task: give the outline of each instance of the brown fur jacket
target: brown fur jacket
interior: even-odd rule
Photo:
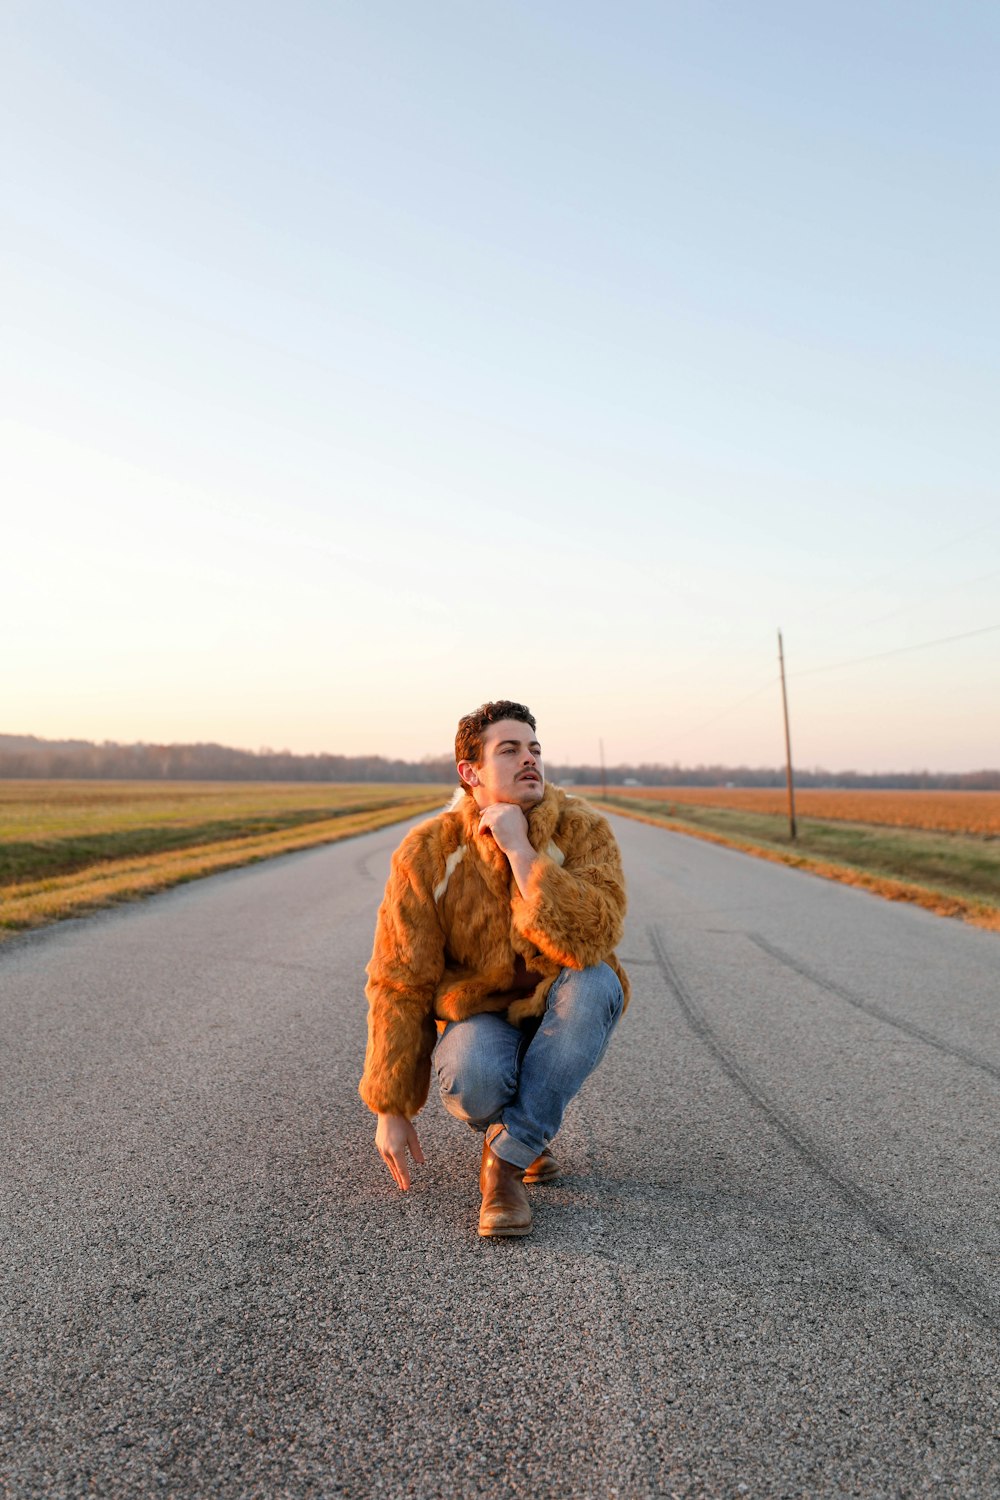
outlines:
[[[396,851],[377,921],[373,955],[368,967],[368,1043],[360,1094],[372,1111],[414,1117],[427,1099],[432,1049],[443,1024],[486,1011],[502,1012],[514,1024],[543,1014],[549,989],[564,967],[581,969],[604,961],[618,974],[628,1003],[629,982],[613,951],[622,934],[626,897],[618,847],[607,821],[584,802],[548,785],[542,801],[527,813],[530,843],[543,858],[535,865],[527,894],[520,894],[506,857],[490,836],[477,834],[479,811],[470,795],[408,833]],[[527,972],[541,981],[515,999],[510,995]]]

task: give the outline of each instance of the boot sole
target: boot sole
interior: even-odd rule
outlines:
[[[478,1232],[480,1237],[524,1237],[532,1232],[533,1225],[487,1229],[479,1228]]]

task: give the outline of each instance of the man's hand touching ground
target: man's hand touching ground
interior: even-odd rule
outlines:
[[[423,1164],[424,1158],[416,1131],[412,1123],[403,1115],[379,1114],[375,1140],[377,1149],[382,1156],[400,1189],[405,1190],[409,1187],[410,1182],[407,1152],[411,1154],[415,1162]]]

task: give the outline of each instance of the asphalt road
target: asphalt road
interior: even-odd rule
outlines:
[[[557,1146],[569,1172],[562,1185],[535,1188],[536,1232],[527,1240],[483,1241],[476,1236],[478,1141],[431,1102],[419,1121],[428,1162],[404,1197],[372,1148],[372,1121],[355,1093],[364,1042],[363,967],[396,829],[199,882],[133,906],[24,937],[0,951],[3,1279],[0,1471],[3,1495],[314,1497],[995,1496],[1000,1493],[998,1203],[1000,1064],[1000,937],[640,824],[616,820],[630,882],[630,921],[623,952],[634,980],[633,1002],[602,1065],[572,1107]]]

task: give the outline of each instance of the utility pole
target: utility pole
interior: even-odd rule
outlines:
[[[603,739],[599,739],[601,766],[602,788],[602,795],[603,799],[607,800],[607,788],[605,762]]]
[[[786,772],[790,837],[792,841],[796,840],[797,834],[794,797],[794,789],[788,708],[782,635],[779,628],[778,633],[779,657],[781,676],[786,754]]]

